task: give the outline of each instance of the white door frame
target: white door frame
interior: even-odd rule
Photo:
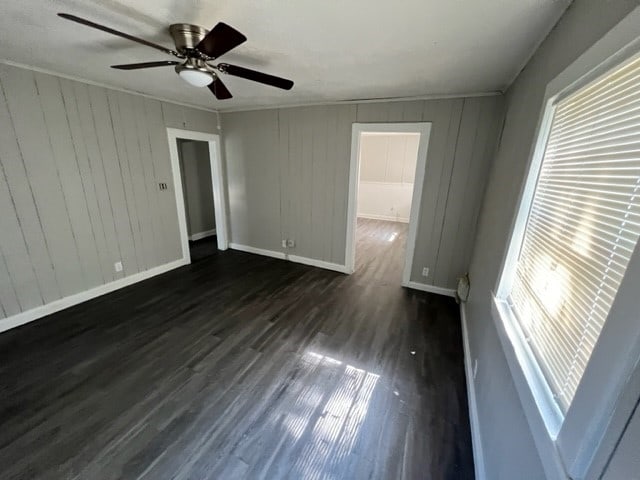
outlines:
[[[352,128],[351,156],[350,165],[345,261],[347,273],[353,273],[355,269],[355,253],[357,217],[357,204],[360,168],[360,139],[362,133],[384,132],[389,133],[419,133],[420,137],[411,206],[408,237],[405,252],[405,263],[402,278],[402,284],[406,286],[410,283],[411,269],[413,262],[417,232],[419,214],[423,188],[431,126],[431,122],[422,122],[412,123],[401,122],[397,123],[353,123]]]
[[[219,250],[226,250],[228,246],[228,225],[226,211],[226,199],[224,193],[224,184],[220,143],[220,135],[173,128],[167,128],[167,132],[177,210],[183,258],[190,263],[189,240],[186,219],[184,196],[182,185],[180,165],[177,141],[179,139],[203,141],[208,143],[209,157],[212,176],[212,187],[214,205],[217,242]]]

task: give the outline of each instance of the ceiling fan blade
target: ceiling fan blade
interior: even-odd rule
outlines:
[[[80,24],[106,32],[147,46],[161,51],[165,53],[179,57],[183,57],[178,52],[140,38],[127,34],[113,29],[73,15],[65,13],[57,13],[60,17]]]
[[[224,23],[220,22],[200,41],[196,47],[197,50],[212,58],[217,58],[248,40],[244,35],[232,27]]]
[[[133,70],[149,68],[178,65],[181,62],[173,61],[157,61],[155,62],[149,62],[128,64],[112,65],[111,68],[122,70]]]
[[[286,90],[290,90],[293,86],[294,82],[290,80],[275,76],[238,66],[222,63],[217,66],[219,70],[220,70],[231,75],[243,78],[268,85]]]
[[[211,84],[207,85],[210,90],[216,97],[219,100],[229,99],[233,96],[220,79],[216,77],[216,78]]]

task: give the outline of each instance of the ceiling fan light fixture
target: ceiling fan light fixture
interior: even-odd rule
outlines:
[[[209,70],[204,62],[196,59],[188,59],[185,63],[175,67],[176,71],[183,80],[193,86],[198,87],[205,87],[210,84],[215,80],[215,74]]]
[[[148,62],[112,65],[111,68],[127,71],[171,66],[175,66],[175,71],[186,83],[200,88],[207,87],[217,100],[225,100],[233,97],[220,78],[217,72],[223,73],[255,82],[290,91],[294,83],[290,80],[239,66],[223,63],[212,65],[206,62],[211,62],[248,40],[242,33],[223,22],[219,22],[209,31],[198,25],[186,24],[171,24],[169,29],[175,45],[175,50],[163,46],[68,13],[57,13],[62,18],[146,46],[170,55],[185,63],[180,63],[176,60],[152,61]]]
[[[198,70],[185,69],[178,72],[180,77],[185,81],[191,85],[197,87],[205,87],[210,84],[214,81],[214,77],[210,72],[206,72]]]

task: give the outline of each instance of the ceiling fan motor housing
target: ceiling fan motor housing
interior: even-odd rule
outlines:
[[[184,81],[196,87],[208,87],[218,100],[233,98],[231,94],[219,77],[218,72],[287,90],[293,88],[293,81],[261,72],[225,63],[214,65],[209,63],[242,44],[247,40],[245,35],[224,22],[218,22],[210,31],[198,25],[182,23],[170,25],[169,30],[175,45],[175,50],[166,47],[71,14],[62,12],[57,15],[64,19],[153,48],[180,60],[169,60],[115,65],[111,67],[120,70],[136,70],[172,66]]]
[[[202,27],[196,25],[179,23],[181,24],[174,24],[170,25],[169,30],[175,44],[176,50],[181,54],[186,55],[190,51],[194,51],[199,42],[204,38],[208,31]]]

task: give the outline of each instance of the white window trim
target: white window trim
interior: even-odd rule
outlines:
[[[615,441],[622,433],[625,422],[620,419],[631,414],[630,408],[621,408],[632,403],[627,397],[633,397],[640,386],[628,382],[629,378],[638,378],[633,373],[639,370],[636,362],[640,353],[640,334],[634,314],[638,306],[634,295],[616,299],[609,317],[616,316],[616,322],[607,322],[601,336],[615,337],[626,326],[635,326],[625,338],[625,344],[618,351],[622,359],[615,378],[605,384],[580,386],[571,406],[564,417],[557,405],[506,299],[512,285],[515,263],[518,257],[549,133],[557,99],[568,94],[640,51],[640,7],[638,7],[547,85],[537,132],[511,233],[492,303],[492,314],[511,374],[547,477],[551,479],[584,479],[599,478],[615,446]],[[607,341],[598,343],[585,373],[585,384],[596,378],[598,357],[606,356]],[[640,272],[640,247],[634,253],[627,271]],[[628,289],[630,282],[623,282],[619,291]]]

